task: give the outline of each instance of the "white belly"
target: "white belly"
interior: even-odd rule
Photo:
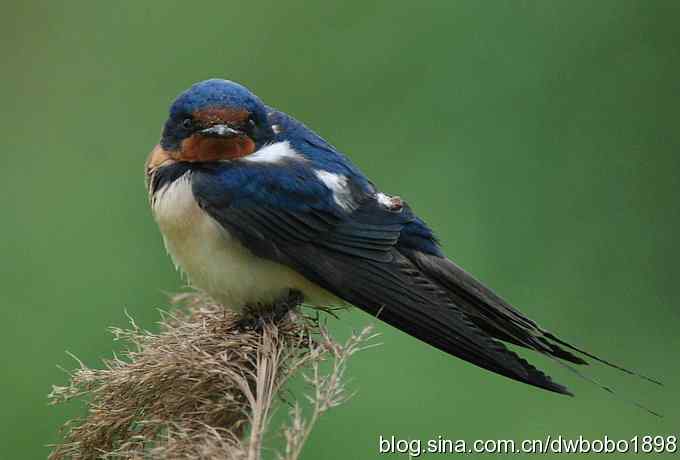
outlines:
[[[286,295],[290,289],[297,289],[303,293],[306,302],[319,305],[341,305],[342,301],[286,266],[255,256],[225,229],[198,206],[191,191],[190,172],[157,193],[153,206],[153,211],[162,233],[166,247],[176,266],[186,274],[191,285],[205,292],[218,302],[229,308],[240,310],[247,304],[268,304]]]

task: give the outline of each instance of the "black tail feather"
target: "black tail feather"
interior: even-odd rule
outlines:
[[[655,379],[631,370],[618,365],[592,354],[572,345],[560,339],[550,332],[544,331],[545,337],[561,345],[601,363],[616,369],[630,375],[632,375],[655,384],[663,386],[663,383]]]
[[[536,351],[551,358],[583,379],[618,397],[612,388],[603,384],[579,371],[568,363],[579,365],[588,365],[587,361],[578,354],[628,374],[633,375],[658,385],[663,385],[660,381],[613,363],[568,343],[542,328],[535,322],[527,317],[451,261],[445,258],[433,256],[413,251],[405,251],[406,255],[429,277],[438,283],[455,303],[460,306],[465,313],[475,325],[495,339]],[[656,416],[662,415],[637,402],[623,399],[627,402]]]
[[[600,382],[594,378],[587,375],[570,365],[558,359],[553,359],[559,364],[582,379],[609,393],[615,398],[632,405],[650,414],[663,419],[663,414],[660,413],[638,402],[621,396],[611,387]]]

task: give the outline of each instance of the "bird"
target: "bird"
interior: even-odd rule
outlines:
[[[354,305],[390,325],[442,351],[494,373],[548,391],[573,396],[572,392],[509,348],[508,344],[537,352],[569,366],[588,364],[587,358],[658,383],[652,379],[612,363],[567,342],[536,323],[447,257],[434,233],[402,197],[382,192],[350,159],[299,120],[266,104],[242,84],[222,79],[210,79],[193,84],[172,102],[159,141],[148,157],[145,170],[150,206],[167,250],[177,268],[185,274],[190,284],[225,306],[241,311],[246,305],[269,305],[296,292],[310,305]]]

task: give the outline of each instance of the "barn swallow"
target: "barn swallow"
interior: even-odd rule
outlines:
[[[634,374],[564,341],[528,318],[445,256],[433,232],[400,197],[381,192],[347,157],[292,116],[268,106],[245,87],[227,80],[213,79],[196,83],[173,101],[159,141],[147,160],[146,171],[151,209],[162,233],[164,243],[176,266],[186,274],[191,284],[224,305],[237,309],[248,304],[271,304],[297,290],[307,303],[319,305],[351,304],[389,324],[441,350],[490,371],[533,386],[563,394],[572,393],[506,347],[506,343],[532,350],[565,363],[586,364],[586,357]]]

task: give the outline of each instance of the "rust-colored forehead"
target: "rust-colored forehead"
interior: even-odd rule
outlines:
[[[235,109],[212,107],[207,108],[195,111],[192,115],[196,119],[206,123],[228,122],[235,123],[242,122],[248,118],[249,112],[244,109]]]

